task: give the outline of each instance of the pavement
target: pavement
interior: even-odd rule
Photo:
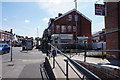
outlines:
[[[1,56],[0,57],[1,60],[0,60],[2,64],[2,69],[0,65],[0,70],[1,70],[0,72],[2,75],[3,80],[5,78],[30,78],[28,79],[37,78],[35,79],[39,78],[39,79],[44,77],[45,79],[45,74],[43,70],[43,63],[45,60],[46,55],[40,51],[39,51],[36,49],[31,50],[27,52],[28,51],[21,51],[21,48],[20,47],[17,47],[13,48],[13,60],[11,63],[10,58],[11,57],[10,53],[6,54],[5,54]],[[120,61],[111,61],[104,59],[104,60],[100,58],[87,57],[86,60],[86,62],[96,64],[101,66],[105,66],[115,68],[120,69],[120,67],[116,64],[120,64]],[[50,58],[50,60],[48,56],[49,61],[52,68],[54,74],[56,78],[60,78],[65,79],[66,77],[60,69],[58,65],[55,62],[55,68],[53,68],[53,58]],[[66,62],[63,60],[66,59],[63,55],[57,54],[57,56],[55,58],[56,60],[59,64],[65,73],[66,73]],[[78,77],[75,72],[74,72],[70,66],[68,68],[69,72],[68,70],[68,76],[70,79],[82,77],[84,76],[80,73],[69,63],[73,68],[79,75]],[[83,55],[85,54],[79,54],[81,55],[77,54],[79,55],[73,55],[72,54],[71,59],[82,61],[84,61],[84,57]],[[71,56],[67,54],[69,57]]]
[[[105,59],[91,57],[87,57],[86,60],[86,62],[99,65],[100,66],[104,66],[112,68],[115,68],[120,70],[120,66],[118,65],[120,65],[120,61],[116,60],[110,60],[112,61]],[[57,56],[55,58],[57,62],[58,62],[61,67],[65,72],[66,74],[66,64],[64,60],[65,59],[66,59],[63,55],[57,54]],[[54,73],[56,78],[66,78],[66,77],[60,69],[58,65],[55,63],[55,68],[53,69],[53,73]],[[71,55],[72,56],[71,59],[81,61],[85,62],[84,61],[84,54],[80,54],[76,55]],[[76,74],[71,68],[72,67],[68,67],[69,71],[69,73],[68,77],[71,79],[75,78],[79,78]],[[52,68],[53,66],[53,58],[50,58],[49,61],[51,65]],[[80,76],[81,77],[83,77],[83,75],[77,71],[73,66],[72,66],[74,70],[76,70],[76,71]],[[68,55],[68,54],[66,55],[70,57],[70,55]]]
[[[14,48],[13,49],[13,59],[11,63],[10,58],[10,53],[2,55],[2,76],[3,80],[5,78],[42,78],[41,68],[42,68],[41,66],[45,60],[45,54],[44,54],[40,51],[39,51],[36,49],[31,50],[27,52],[28,51],[21,51],[21,48],[16,47]]]
[[[55,63],[55,67],[54,69],[53,66],[53,58],[50,58],[49,61],[51,65],[52,69],[53,68],[53,72],[56,78],[59,78],[66,79],[66,77],[60,69],[58,65]],[[63,60],[67,59],[63,56],[58,54],[55,58],[56,60],[59,64],[65,73],[66,73],[66,62]],[[76,74],[69,65],[68,68],[68,77],[72,79],[79,78]],[[80,73],[69,63],[73,68],[74,69],[75,69],[78,74],[82,77],[83,75]]]
[[[120,69],[120,60],[109,60],[100,58],[90,57],[86,57],[86,62],[89,63],[96,64],[100,66],[104,66],[112,68]],[[82,61],[84,62],[84,53],[82,54],[78,55],[80,54],[76,55],[75,54],[72,58],[72,59]],[[90,54],[92,53],[87,53]]]

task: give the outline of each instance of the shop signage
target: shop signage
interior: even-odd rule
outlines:
[[[56,33],[60,33],[60,25],[56,25]]]
[[[95,4],[95,15],[99,15],[104,16],[106,15],[106,12],[105,5],[101,4]]]
[[[72,26],[69,25],[67,28],[68,30],[68,32],[72,32]]]

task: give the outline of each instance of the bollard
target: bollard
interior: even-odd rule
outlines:
[[[84,58],[84,62],[86,62],[86,52],[87,54],[86,49],[86,40],[84,43],[84,52],[85,50]]]
[[[55,57],[53,55],[53,70],[55,67]]]
[[[68,80],[68,60],[65,59],[64,61],[66,62],[66,80]]]
[[[102,51],[102,61],[104,58],[104,52]],[[103,51],[103,42],[102,44],[102,49]]]
[[[53,59],[53,68],[55,68],[55,61],[56,51],[54,49],[52,53]]]

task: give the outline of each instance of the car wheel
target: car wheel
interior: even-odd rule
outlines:
[[[10,51],[7,51],[8,54]]]
[[[4,49],[3,51],[2,49],[2,56],[5,52]]]

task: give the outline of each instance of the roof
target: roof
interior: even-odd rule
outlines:
[[[99,35],[102,31],[98,31],[96,32],[95,32],[91,35],[94,36]]]
[[[91,22],[93,21],[91,20],[87,17],[81,13],[77,10],[75,9],[73,9],[71,10],[66,13],[55,19],[55,21],[59,19],[72,12],[75,11],[82,16]]]

